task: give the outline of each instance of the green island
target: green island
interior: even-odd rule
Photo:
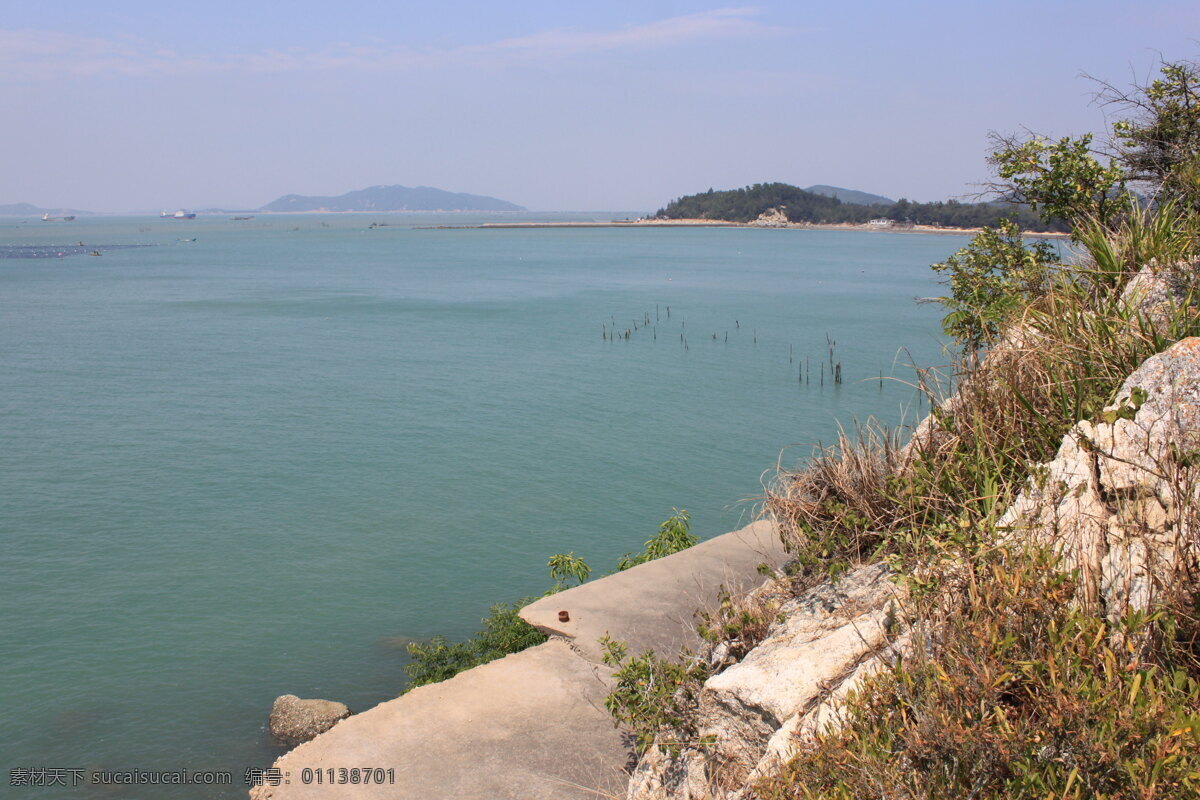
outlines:
[[[783,183],[762,183],[736,189],[719,191],[709,190],[673,200],[653,216],[661,220],[694,219],[749,223],[777,209],[790,223],[830,224],[865,224],[873,220],[886,220],[893,223],[955,228],[974,228],[997,225],[1001,219],[1012,219],[1024,230],[1066,233],[1070,225],[1065,218],[1039,216],[1026,202],[990,202],[966,203],[955,200],[921,203],[902,199],[889,203],[868,203],[844,201],[835,197]],[[851,195],[865,195],[851,190],[836,190]]]

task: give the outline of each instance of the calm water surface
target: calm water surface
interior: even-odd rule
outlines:
[[[764,470],[796,461],[836,435],[836,421],[875,415],[896,423],[913,396],[906,384],[877,376],[912,377],[907,363],[942,363],[937,308],[912,299],[941,293],[928,266],[966,243],[963,237],[788,230],[698,229],[444,230],[415,226],[472,221],[457,217],[275,215],[247,221],[116,218],[60,223],[0,220],[0,248],[55,251],[49,258],[0,258],[0,696],[5,700],[0,752],[2,767],[229,770],[235,785],[226,789],[78,787],[69,797],[243,797],[245,768],[267,766],[276,755],[262,727],[278,694],[338,699],[361,711],[401,690],[406,640],[469,634],[491,603],[544,591],[548,555],[573,550],[601,572],[649,538],[674,506],[690,510],[696,532],[707,538],[751,521]],[[818,384],[829,338],[844,372],[843,385]],[[19,797],[58,797],[52,790],[13,789]]]

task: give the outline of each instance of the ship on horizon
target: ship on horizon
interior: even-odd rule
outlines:
[[[166,219],[193,219],[197,216],[194,212],[190,212],[180,209],[172,213],[165,211],[161,212],[160,217]]]

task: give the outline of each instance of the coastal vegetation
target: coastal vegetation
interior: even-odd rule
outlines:
[[[1029,204],[1002,202],[963,203],[956,200],[918,203],[904,199],[888,204],[863,204],[849,202],[782,183],[765,183],[732,190],[718,191],[713,190],[676,199],[655,214],[658,219],[702,219],[749,222],[772,209],[780,209],[790,222],[822,224],[865,223],[873,219],[886,219],[894,222],[957,228],[972,228],[998,224],[1001,219],[1013,219],[1022,230],[1063,232],[1067,230],[1067,223],[1062,217],[1038,215]]]
[[[1148,479],[1170,486],[1166,522],[1153,523],[1130,491],[1102,498],[1135,535],[1165,524],[1177,539],[1181,570],[1140,606],[1088,588],[1095,577],[1065,554],[1063,541],[1017,538],[1005,515],[1025,493],[1043,491],[1053,479],[1048,465],[1073,442],[1083,460],[1105,457],[1124,470],[1137,455],[1098,454],[1095,444],[1070,433],[1133,420],[1149,395],[1140,385],[1117,394],[1143,363],[1200,331],[1200,65],[1162,64],[1160,78],[1145,86],[1101,92],[1122,114],[1102,155],[1089,137],[998,139],[991,159],[1006,190],[1048,220],[1066,220],[1080,254],[1062,263],[1040,243],[1027,244],[1013,221],[999,221],[934,269],[947,278],[945,327],[958,355],[948,370],[920,372],[916,380],[935,409],[903,448],[895,431],[866,423],[797,470],[781,472],[766,498],[766,510],[780,524],[795,560],[773,589],[792,599],[867,564],[887,564],[906,601],[886,615],[886,658],[836,705],[837,725],[813,728],[784,762],[750,776],[754,763],[730,764],[697,722],[703,683],[727,665],[725,642],[761,638],[779,608],[763,595],[727,601],[701,630],[714,646],[673,666],[649,653],[632,658],[617,645],[608,646],[619,683],[608,701],[615,717],[631,727],[642,750],[672,759],[687,748],[692,758],[666,762],[681,770],[702,759],[708,795],[790,800],[805,798],[1200,798],[1200,590],[1194,573],[1200,523],[1200,455],[1184,441],[1171,441]],[[761,195],[773,202],[793,195],[771,187]],[[1161,292],[1145,303],[1147,281]]]
[[[1200,631],[1194,586],[1179,586],[1147,610],[1105,615],[1080,598],[1080,575],[1048,547],[1015,547],[998,525],[1001,514],[1028,484],[1031,466],[1051,461],[1068,431],[1080,420],[1112,421],[1133,416],[1139,402],[1107,412],[1122,381],[1142,362],[1183,338],[1200,334],[1200,284],[1195,267],[1200,248],[1200,77],[1196,63],[1163,64],[1159,80],[1127,92],[1103,91],[1127,115],[1113,127],[1107,164],[1093,151],[1091,138],[997,140],[992,160],[1009,189],[1044,216],[1068,220],[1085,256],[1077,263],[1056,264],[1038,244],[1027,248],[1010,222],[985,232],[937,269],[950,278],[945,328],[959,346],[954,400],[941,403],[928,436],[916,438],[905,464],[889,431],[843,441],[804,470],[783,476],[769,502],[788,528],[801,561],[827,570],[836,563],[886,559],[913,589],[909,655],[861,686],[844,706],[844,725],[819,734],[779,771],[756,787],[761,798],[956,797],[1200,797]],[[1145,264],[1157,265],[1181,299],[1151,313],[1122,302],[1123,293]],[[1195,524],[1197,508],[1177,508],[1183,530]],[[1130,193],[1135,185],[1153,199],[1149,205]]]

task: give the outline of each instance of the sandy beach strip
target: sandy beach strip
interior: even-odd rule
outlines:
[[[916,234],[953,235],[974,235],[981,232],[982,228],[957,228],[922,225],[896,225],[886,226],[850,223],[825,224],[815,223],[775,223],[765,224],[754,222],[745,223],[732,221],[701,219],[630,219],[626,220],[597,221],[484,223],[472,225],[456,225],[428,226],[429,229],[498,229],[647,228],[749,228],[769,230],[818,230]],[[1025,231],[1025,235],[1039,238],[1054,239],[1069,238],[1067,233]]]

